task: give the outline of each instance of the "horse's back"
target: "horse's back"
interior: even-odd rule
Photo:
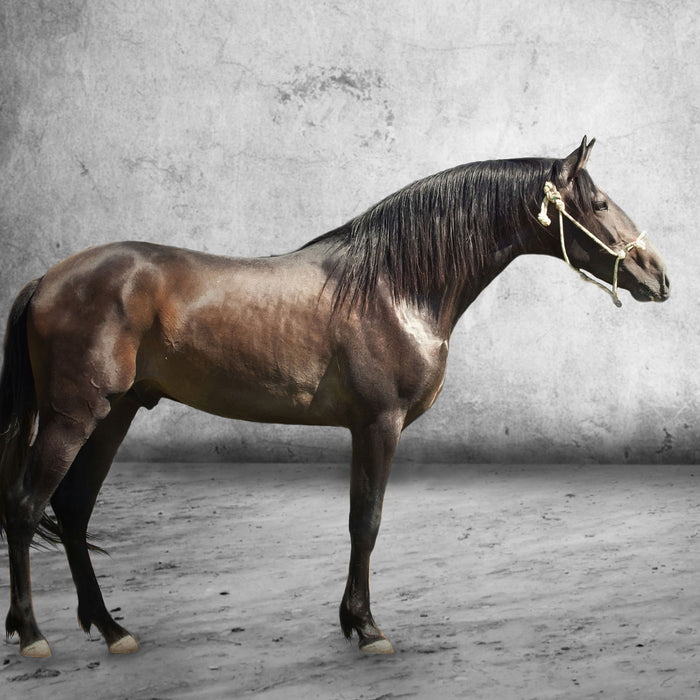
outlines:
[[[188,309],[194,305],[200,308],[224,297],[243,299],[281,293],[279,288],[285,284],[294,286],[292,281],[302,279],[305,284],[311,283],[310,293],[318,292],[323,281],[323,273],[314,265],[303,265],[284,256],[265,258],[239,258],[214,255],[197,251],[144,242],[120,242],[89,248],[60,261],[44,275],[32,302],[32,317],[47,333],[57,328],[65,332],[72,319],[79,326],[89,328],[88,318],[100,325],[110,317],[120,318],[128,328],[143,331],[153,324],[155,315],[166,326],[187,315]],[[311,278],[315,278],[317,289],[313,289]]]

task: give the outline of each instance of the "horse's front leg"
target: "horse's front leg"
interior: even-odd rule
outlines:
[[[393,646],[376,625],[370,610],[369,576],[370,568],[370,555],[374,547],[380,524],[383,500],[392,460],[400,435],[403,424],[403,415],[389,415],[352,429],[352,460],[349,527],[351,539],[351,554],[347,584],[340,608],[340,621],[345,637],[350,638],[354,629],[359,637],[359,647],[364,653],[383,654],[393,653]]]

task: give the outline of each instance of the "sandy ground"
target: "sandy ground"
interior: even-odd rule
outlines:
[[[347,531],[347,467],[332,465],[172,465],[116,464],[104,488],[91,526],[112,556],[94,561],[108,605],[141,643],[137,655],[112,657],[96,633],[90,640],[77,628],[75,593],[62,552],[40,550],[33,555],[34,598],[38,618],[55,656],[41,661],[20,658],[16,639],[1,647],[0,697],[5,698],[293,698],[387,699],[400,698],[697,698],[700,694],[700,557],[700,467],[473,467],[396,465],[389,485],[379,541],[373,557],[373,613],[398,650],[392,657],[365,657],[341,636],[336,611],[344,586],[349,547]],[[7,567],[0,569],[0,602],[10,604]]]

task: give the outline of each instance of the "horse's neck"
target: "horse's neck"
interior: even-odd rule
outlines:
[[[462,315],[481,293],[515,258],[524,253],[545,251],[534,250],[531,244],[531,236],[524,235],[520,237],[513,237],[496,250],[476,274],[472,275],[465,279],[457,281],[454,292],[443,307],[441,324],[452,330]]]

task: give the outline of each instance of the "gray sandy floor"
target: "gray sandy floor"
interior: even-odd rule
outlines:
[[[395,466],[387,494],[382,528],[372,561],[373,613],[398,650],[392,657],[366,657],[343,638],[336,618],[350,552],[347,531],[347,467],[335,465],[217,465],[116,464],[106,482],[91,527],[111,556],[94,558],[107,605],[140,642],[140,652],[126,657],[110,656],[95,631],[90,641],[77,627],[75,592],[62,551],[33,552],[34,597],[38,620],[53,649],[54,657],[41,661],[21,658],[15,639],[0,648],[0,697],[5,698],[308,698],[374,699],[407,698],[695,698],[700,696],[700,468],[663,466]],[[5,551],[0,570],[0,607],[10,604]]]

